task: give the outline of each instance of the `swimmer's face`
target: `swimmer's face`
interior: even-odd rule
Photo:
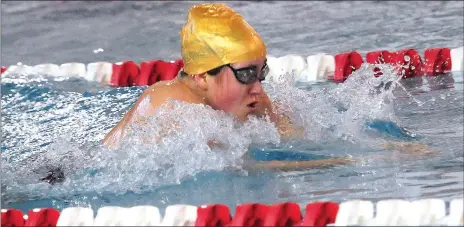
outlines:
[[[217,75],[212,76],[207,74],[206,76],[207,84],[206,98],[209,105],[211,105],[214,109],[221,110],[234,115],[241,120],[245,120],[248,119],[248,114],[256,111],[259,104],[260,98],[263,93],[263,88],[259,79],[264,71],[261,71],[265,65],[265,58],[261,58],[256,60],[231,64],[229,65],[237,71],[241,71],[241,69],[248,69],[251,76],[253,71],[257,72],[258,78],[251,83],[247,84],[239,81],[234,74],[234,70],[229,67],[225,66],[221,70]],[[247,77],[241,77],[242,80]],[[246,70],[242,70],[244,73]]]

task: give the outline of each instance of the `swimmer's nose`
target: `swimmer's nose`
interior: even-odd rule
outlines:
[[[261,82],[257,81],[251,85],[250,94],[255,95],[259,95],[263,92],[263,88]]]

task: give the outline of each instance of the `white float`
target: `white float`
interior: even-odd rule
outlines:
[[[86,75],[86,65],[82,63],[72,62],[70,63],[65,63],[60,65],[59,74],[60,76],[71,77],[80,77],[84,78]]]
[[[384,200],[377,202],[376,207],[376,215],[373,221],[368,224],[376,226],[400,226],[408,224],[409,212],[411,208],[411,204],[409,201],[392,199],[393,200]]]
[[[6,75],[28,75],[33,73],[33,67],[26,65],[25,65],[20,62],[19,61],[16,65],[12,65],[8,67],[4,73]]]
[[[374,216],[374,205],[371,201],[359,200],[353,200],[349,201],[342,202],[339,206],[339,208],[334,225],[335,226],[361,225],[365,225],[371,222]]]
[[[110,83],[113,69],[113,64],[108,62],[96,62],[92,63],[87,64],[87,73],[85,77],[88,81],[93,81],[98,82],[104,84],[108,84]]]
[[[464,61],[463,57],[464,47],[458,47],[460,48],[451,49],[450,51],[451,63],[452,61],[451,67],[452,67],[451,71],[457,72],[461,72],[464,71]]]
[[[127,215],[129,210],[130,209],[121,207],[113,206],[109,206],[107,207],[103,207],[98,209],[97,214],[94,220],[93,226],[124,226],[125,219],[130,218],[132,218],[131,217]]]
[[[198,207],[189,205],[180,204],[178,205],[172,205],[167,207],[165,211],[165,215],[161,224],[163,226],[193,226],[195,223],[197,216],[197,208]]]
[[[72,208],[67,208],[63,209],[60,213],[60,216],[57,223],[57,226],[91,226],[93,225],[94,217],[94,213],[92,209],[90,208],[74,207],[70,207]]]
[[[45,76],[58,76],[59,74],[59,66],[55,64],[45,63],[47,64],[39,64],[34,66],[33,69],[32,68],[34,74],[37,74]]]
[[[322,81],[327,80],[328,76],[333,76],[335,69],[335,60],[334,56],[323,53],[319,53],[317,54],[308,56],[306,60],[307,64],[307,68],[302,72],[300,74],[297,80],[303,82]]]
[[[124,214],[128,217],[123,221],[123,225],[126,226],[157,226],[160,224],[161,220],[161,216],[158,208],[153,206],[136,206],[128,209],[126,214]]]

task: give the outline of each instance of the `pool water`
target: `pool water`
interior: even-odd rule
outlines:
[[[264,84],[265,90],[295,122],[305,128],[304,138],[287,140],[279,137],[274,126],[265,120],[253,118],[243,124],[224,114],[203,106],[175,103],[176,112],[168,113],[162,109],[143,126],[133,128],[133,132],[116,151],[100,146],[101,140],[129,109],[146,87],[111,88],[76,78],[50,78],[39,75],[11,76],[2,77],[1,89],[2,121],[2,206],[26,210],[37,207],[89,206],[93,208],[110,205],[129,206],[148,204],[163,208],[172,204],[192,204],[223,203],[232,208],[238,203],[251,202],[271,203],[294,201],[302,205],[315,200],[329,200],[338,202],[350,199],[377,200],[395,198],[409,199],[438,198],[449,200],[463,197],[463,130],[463,72],[400,80],[385,66],[383,77],[374,78],[371,66],[364,65],[344,83],[336,84],[331,82]],[[112,2],[108,3],[2,2],[2,65],[14,64],[19,61],[25,64],[107,61],[154,59],[179,58],[178,33],[188,9],[194,2]],[[269,47],[270,54],[280,56],[292,53],[304,55],[321,51],[337,54],[357,47],[361,53],[382,48],[393,50],[412,47],[421,52],[426,47],[463,47],[463,2],[418,3],[411,9],[411,2],[273,2],[230,2],[263,36]],[[362,157],[358,162],[344,165],[294,171],[251,171],[245,167],[243,157],[249,155],[255,160],[311,160],[335,157]],[[430,155],[399,153],[384,149],[381,145],[389,141],[401,141],[425,144],[437,153]],[[65,182],[52,185],[38,181],[49,169],[60,166],[68,177]],[[147,136],[159,134],[163,126],[169,126],[168,135],[160,144],[147,140]],[[210,150],[205,141],[212,138],[224,146]],[[374,89],[382,82],[394,81],[390,90]],[[106,51],[96,54],[91,51],[101,47]],[[380,155],[387,158],[371,158]]]

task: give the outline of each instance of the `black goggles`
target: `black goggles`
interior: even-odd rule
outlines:
[[[235,77],[240,83],[245,84],[251,84],[255,82],[256,80],[263,81],[269,72],[269,68],[266,62],[263,66],[260,71],[258,71],[256,66],[252,66],[244,68],[237,69],[233,68],[230,64],[224,65],[222,67],[226,66],[230,68],[233,72]],[[211,75],[215,75],[214,71],[213,74],[209,73]]]

